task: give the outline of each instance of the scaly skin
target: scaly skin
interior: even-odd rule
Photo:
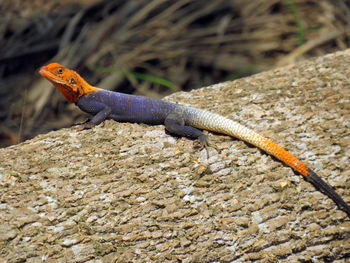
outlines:
[[[350,217],[350,208],[338,194],[312,170],[306,167],[306,165],[293,155],[272,141],[258,134],[250,129],[220,115],[198,109],[147,97],[130,95],[105,90],[94,87],[90,85],[78,74],[74,71],[66,68],[58,63],[52,63],[41,68],[39,73],[53,84],[65,97],[71,103],[75,103],[78,107],[84,111],[94,115],[90,121],[82,126],[82,128],[90,128],[101,123],[106,119],[113,119],[117,121],[122,121],[143,123],[150,124],[164,124],[167,130],[174,134],[200,140],[202,145],[207,146],[208,142],[208,138],[198,129],[203,129],[228,135],[241,139],[259,148],[280,160],[301,174],[306,180],[310,182],[319,190],[329,197]]]

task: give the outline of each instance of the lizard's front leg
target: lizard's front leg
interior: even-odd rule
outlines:
[[[93,117],[87,122],[77,127],[78,130],[88,129],[101,123],[105,120],[110,116],[112,111],[111,107],[102,102],[95,100],[91,97],[81,97],[76,104],[79,108],[88,113],[93,114]]]
[[[200,142],[203,147],[207,148],[207,147],[209,143],[208,137],[200,130],[191,126],[186,126],[183,117],[176,113],[170,113],[166,118],[164,122],[165,127],[167,131],[176,135],[181,136],[187,137],[193,139],[199,139]]]
[[[110,115],[112,111],[110,107],[109,106],[105,106],[104,108],[91,118],[92,119],[85,123],[79,126],[79,130],[88,129],[89,129],[97,125],[98,125],[104,121]]]

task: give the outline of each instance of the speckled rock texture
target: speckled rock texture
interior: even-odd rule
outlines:
[[[207,152],[199,147],[198,142],[183,138],[172,137],[164,131],[164,127],[107,121],[103,124],[90,130],[79,131],[69,128],[45,134],[15,146],[0,150],[0,262],[247,262],[251,261],[272,262],[321,261],[350,262],[350,219],[329,199],[279,161],[242,141],[218,134],[208,133],[213,147]],[[274,140],[304,161],[336,189],[346,202],[350,204],[350,49],[298,64],[277,69],[232,82],[227,82],[187,93],[178,93],[166,99],[218,113],[235,120]]]

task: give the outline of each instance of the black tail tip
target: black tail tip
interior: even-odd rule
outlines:
[[[350,208],[342,198],[335,192],[333,188],[324,181],[312,170],[308,168],[308,175],[304,178],[308,181],[314,185],[316,189],[320,191],[326,195],[336,203],[339,208],[345,212],[348,216],[350,219]]]

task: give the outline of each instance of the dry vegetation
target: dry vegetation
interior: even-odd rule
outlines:
[[[350,28],[350,1],[308,0],[206,1],[202,0],[194,1],[187,0],[173,1],[156,0],[148,1],[40,1],[4,0],[0,6],[0,72],[1,76],[0,89],[0,145],[5,146],[46,131],[64,126],[70,126],[81,113],[67,106],[63,96],[53,90],[47,82],[40,79],[37,73],[38,67],[50,61],[56,61],[77,70],[92,83],[102,88],[157,97],[161,97],[177,90],[187,90],[258,72],[277,66],[347,48]]]

